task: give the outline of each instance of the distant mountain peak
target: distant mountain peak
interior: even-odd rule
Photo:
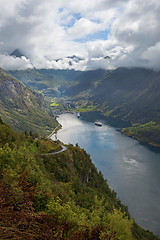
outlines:
[[[84,60],[84,58],[79,57],[75,55],[71,56],[66,57],[69,59],[72,59],[77,62]]]
[[[12,56],[21,58],[23,56],[27,57],[21,52],[21,50],[20,49],[16,49],[9,55]]]
[[[111,57],[109,56],[105,56],[104,59],[111,59]]]

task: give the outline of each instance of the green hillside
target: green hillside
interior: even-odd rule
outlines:
[[[154,120],[159,122],[160,116],[160,108],[159,104],[160,100],[160,76],[159,72],[155,72],[151,70],[135,68],[131,69],[120,68],[112,72],[104,78],[96,88],[91,91],[92,96],[97,102],[105,104],[108,109],[112,110],[112,116],[116,116],[125,119],[136,122],[136,121],[143,122]]]
[[[54,129],[58,124],[53,118],[51,112],[47,106],[42,95],[35,91],[30,90],[16,79],[8,74],[4,70],[0,69],[0,115],[3,120],[11,125],[15,129],[19,131],[31,131],[39,133],[42,135],[46,135]]]
[[[79,240],[87,239],[94,240],[103,239],[132,240],[159,239],[148,231],[144,230],[135,224],[134,220],[130,218],[127,207],[123,205],[117,197],[115,192],[110,190],[108,185],[101,173],[97,171],[88,154],[78,146],[68,145],[67,150],[56,155],[50,155],[50,153],[59,151],[61,144],[48,139],[42,138],[37,139],[34,134],[23,133],[19,134],[10,129],[8,125],[4,123],[0,119],[0,216],[0,239],[29,239],[33,240],[43,239],[70,240],[74,239]]]
[[[128,128],[124,128],[121,132],[130,137],[132,137],[140,141],[145,143],[149,143],[151,145],[155,146],[160,147],[160,124],[158,124],[155,122],[152,121],[144,124],[133,124],[133,126]]]

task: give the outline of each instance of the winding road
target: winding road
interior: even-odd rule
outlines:
[[[61,145],[62,149],[56,152],[51,153],[41,154],[42,155],[54,155],[58,154],[67,150],[67,147],[63,145]]]

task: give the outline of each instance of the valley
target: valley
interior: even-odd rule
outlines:
[[[152,70],[141,68],[119,68],[114,70],[99,70],[83,72],[71,70],[54,70],[50,69],[18,71],[9,71],[9,73],[16,77],[31,88],[36,89],[42,92],[51,105],[53,110],[59,107],[62,111],[66,110],[73,111],[92,111],[94,110],[101,111],[104,115],[125,120],[133,124],[134,128],[134,134],[132,129],[132,133],[125,129],[123,133],[136,138],[141,141],[158,146],[160,145],[160,109],[159,105],[160,101],[160,73]],[[154,126],[150,126],[149,122],[154,122]],[[146,123],[145,128],[140,126]],[[59,106],[55,106],[58,102]]]

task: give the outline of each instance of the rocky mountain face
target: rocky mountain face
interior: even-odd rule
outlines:
[[[43,134],[48,131],[55,127],[56,123],[53,119],[46,107],[47,107],[45,102],[43,96],[37,92],[31,90],[20,82],[15,78],[11,76],[7,73],[4,70],[0,69],[0,116],[16,130],[35,131]]]

